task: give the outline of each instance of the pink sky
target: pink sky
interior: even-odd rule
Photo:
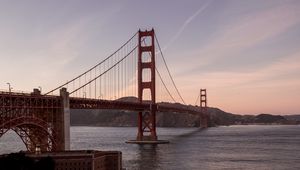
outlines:
[[[15,90],[30,91],[40,85],[46,91],[86,70],[103,59],[116,49],[140,28],[145,29],[155,28],[167,62],[181,93],[188,104],[194,104],[200,88],[206,88],[208,93],[208,106],[217,107],[228,112],[243,114],[258,114],[262,113],[283,114],[300,114],[300,1],[294,0],[268,0],[264,1],[256,0],[237,1],[233,0],[219,1],[207,0],[175,1],[171,4],[167,2],[153,1],[150,5],[136,0],[116,2],[104,1],[78,1],[74,2],[48,1],[41,2],[33,0],[25,2],[15,3],[8,1],[0,3],[0,75],[1,79],[0,89],[6,89],[9,81]],[[145,12],[155,8],[155,12]]]

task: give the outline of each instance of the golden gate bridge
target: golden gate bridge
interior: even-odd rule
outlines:
[[[200,126],[204,128],[208,127],[208,123],[210,116],[207,112],[207,98],[205,89],[201,89],[198,98],[200,102],[200,107],[192,109],[185,102],[176,85],[167,65],[157,38],[153,29],[148,31],[138,31],[126,42],[119,48],[109,56],[88,70],[69,81],[60,85],[46,93],[42,94],[39,89],[35,89],[30,93],[24,93],[8,91],[0,91],[0,137],[10,130],[15,131],[20,137],[29,151],[35,151],[37,146],[43,151],[61,151],[70,149],[70,109],[111,109],[135,111],[138,115],[137,126],[137,134],[136,143],[143,142],[159,142],[156,131],[156,112],[174,112],[199,115]],[[166,83],[159,66],[164,67],[171,86]],[[181,107],[176,107],[166,102],[182,103]],[[127,97],[132,96],[136,98]]]

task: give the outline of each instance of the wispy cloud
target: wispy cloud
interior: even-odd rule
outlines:
[[[239,62],[238,60],[243,60],[243,50],[258,46],[265,41],[272,38],[277,37],[281,34],[286,32],[286,31],[300,22],[300,18],[298,17],[300,14],[300,10],[299,10],[291,4],[286,5],[274,7],[270,9],[258,12],[248,14],[248,15],[241,17],[233,23],[223,27],[217,34],[216,38],[212,40],[206,45],[185,54],[183,55],[192,58],[196,61],[191,66],[190,64],[187,73],[194,72],[200,68],[204,65],[209,65],[213,66],[216,61],[222,60],[226,62],[232,58],[238,59],[233,63],[233,67]]]
[[[211,1],[212,0],[208,0],[210,1],[205,2],[195,13],[187,18],[183,24],[176,33],[170,40],[163,48],[162,50],[164,51],[165,50],[170,46],[178,39],[189,24],[199,15],[210,5]]]
[[[257,114],[261,111],[272,113],[282,114],[282,109],[288,110],[292,113],[298,110],[298,102],[300,95],[300,80],[298,74],[300,71],[300,51],[284,57],[263,68],[257,69],[250,72],[214,72],[202,74],[200,77],[196,75],[190,76],[187,78],[182,79],[182,82],[190,82],[187,84],[182,84],[181,88],[192,89],[190,86],[197,84],[201,87],[208,88],[210,105],[219,107],[237,113],[245,114],[245,109],[249,111],[246,113],[253,113]],[[186,92],[186,95],[193,96],[195,90]],[[274,105],[281,105],[281,109],[279,109]]]
[[[47,88],[52,88],[58,84],[72,78],[73,77],[84,68],[70,67],[69,65],[74,63],[79,65],[80,61],[86,60],[85,55],[81,52],[88,48],[87,45],[93,43],[86,41],[94,40],[93,36],[98,33],[100,28],[106,25],[110,18],[115,16],[120,10],[120,6],[116,5],[99,11],[89,11],[89,13],[84,13],[82,16],[76,17],[65,16],[61,18],[56,18],[61,16],[54,15],[55,20],[50,22],[51,27],[47,27],[50,23],[44,20],[37,22],[31,22],[38,31],[31,31],[26,36],[28,39],[28,44],[24,44],[24,47],[12,46],[20,42],[18,41],[23,38],[13,32],[12,30],[8,36],[13,43],[7,45],[7,49],[15,49],[7,52],[0,52],[0,56],[4,56],[1,60],[10,64],[1,68],[11,74],[0,74],[0,76],[5,81],[10,81],[16,89],[30,90],[34,87],[39,86],[43,86],[43,90],[47,90]],[[17,67],[22,68],[22,71],[16,71],[9,65],[13,63]],[[24,26],[22,22],[18,22],[20,28],[16,28],[14,31],[22,30]],[[1,40],[0,44],[5,41]],[[97,49],[93,49],[98,53]],[[16,63],[15,59],[19,59]],[[89,64],[86,61],[85,64]]]
[[[266,67],[254,70],[250,72],[217,72],[207,73],[202,75],[202,79],[207,85],[216,87],[229,88],[249,88],[247,87],[253,88],[261,86],[275,86],[274,82],[278,77],[278,81],[284,84],[290,84],[294,79],[293,84],[296,80],[300,85],[300,79],[297,77],[289,77],[285,75],[294,75],[298,72],[300,72],[300,51],[289,56],[286,56],[279,60],[273,63]]]

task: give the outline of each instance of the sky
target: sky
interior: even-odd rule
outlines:
[[[14,90],[29,91],[39,86],[49,90],[81,73],[106,57],[114,51],[134,34],[139,29],[144,30],[154,28],[170,70],[179,89],[187,103],[194,104],[200,88],[206,88],[208,96],[208,106],[217,107],[228,112],[242,114],[258,114],[262,113],[283,114],[300,114],[300,1],[296,0],[198,0],[166,0],[162,1],[130,0],[111,1],[99,0],[28,0],[24,1],[14,0],[0,0],[0,89],[5,90],[9,81]]]

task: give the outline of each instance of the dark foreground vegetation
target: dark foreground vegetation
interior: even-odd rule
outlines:
[[[18,153],[14,153],[6,155],[1,155],[0,158],[0,169],[3,170],[54,170],[54,160],[50,157],[40,158],[42,159],[36,160],[34,159],[26,156],[24,152],[20,152]]]

